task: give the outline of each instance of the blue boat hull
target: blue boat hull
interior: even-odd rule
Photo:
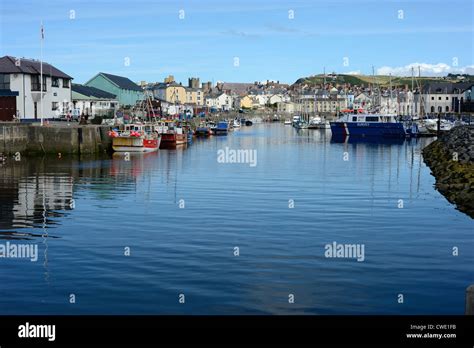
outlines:
[[[357,122],[332,122],[330,123],[332,134],[335,136],[356,136],[363,137],[367,136],[388,137],[406,137],[406,132],[403,123],[392,123],[379,122],[375,123]]]
[[[226,129],[215,129],[214,132],[215,135],[227,135],[228,130]]]

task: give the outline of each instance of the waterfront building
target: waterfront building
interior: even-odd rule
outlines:
[[[253,104],[253,102],[252,98],[248,95],[244,95],[244,96],[240,98],[240,103],[239,107],[248,109],[252,108]]]
[[[174,81],[170,82],[159,83],[152,86],[153,96],[157,99],[171,103],[180,104],[187,104],[187,93],[185,87],[179,84]],[[191,100],[195,100],[197,103],[197,93],[193,95],[192,91],[190,96]],[[168,82],[170,78],[167,78]]]
[[[286,102],[277,102],[277,112],[280,113],[292,114],[296,112],[296,104],[293,102],[290,101]]]
[[[198,106],[203,106],[204,104],[204,94],[202,90],[203,89],[197,88],[187,87],[185,88],[186,96],[186,104],[190,104]]]
[[[353,108],[357,110],[358,109],[363,109],[365,110],[371,107],[372,103],[372,100],[368,93],[360,92],[362,93],[360,93],[354,97],[353,102]]]
[[[41,101],[43,104],[43,119],[51,119],[67,112],[71,99],[71,82],[73,78],[52,65],[43,61],[43,93],[40,92],[41,87],[40,76],[41,68],[40,61],[31,59],[17,58],[10,56],[5,56],[0,59],[0,102],[3,107],[0,107],[0,120],[12,120],[14,114],[17,119],[24,120],[39,120],[41,117]]]
[[[210,108],[215,108],[216,110],[220,110],[225,111],[230,110],[232,107],[232,97],[226,93],[222,92],[219,92],[215,93],[211,93],[205,97],[205,105]]]
[[[461,100],[463,104],[471,94],[469,92],[474,84],[463,82],[459,83],[443,82],[437,82],[435,83],[429,83],[422,86],[421,92],[416,95],[416,101],[415,105],[417,113],[422,114],[433,114],[458,112],[459,108],[459,101]]]
[[[288,102],[290,100],[288,96],[289,95],[281,94],[272,94],[268,99],[268,104],[272,105],[275,104],[284,102]]]
[[[133,106],[139,101],[144,99],[144,94],[143,89],[128,78],[116,75],[100,72],[84,84],[88,86],[94,87],[107,92],[111,94],[116,95],[119,102],[121,106]]]
[[[414,107],[415,105],[415,94],[413,91],[409,90],[402,90],[404,91],[399,91],[397,94],[398,110],[397,114],[404,116],[416,116],[418,115]]]
[[[107,92],[94,87],[77,84],[72,84],[72,93],[73,115],[76,116],[85,115],[93,117],[96,116],[114,116],[115,112],[119,108],[119,103],[116,95]]]

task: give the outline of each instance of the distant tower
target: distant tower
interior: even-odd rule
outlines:
[[[164,79],[164,82],[167,83],[171,83],[175,81],[174,76],[172,75],[170,75]]]
[[[210,82],[205,82],[202,84],[202,88],[205,93],[209,92],[211,90],[212,86],[212,82],[208,81]]]
[[[192,77],[188,79],[188,87],[191,88],[196,89],[200,87],[200,80],[201,79]]]

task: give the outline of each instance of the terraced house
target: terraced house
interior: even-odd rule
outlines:
[[[5,56],[0,58],[0,120],[5,121],[10,121],[15,118],[24,121],[39,120],[41,117],[41,102],[42,100],[43,119],[52,119],[68,112],[71,101],[71,81],[73,78],[50,64],[43,62],[43,80],[41,84],[41,63],[37,60]],[[41,85],[43,90],[41,94]]]

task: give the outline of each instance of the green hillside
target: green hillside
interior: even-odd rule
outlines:
[[[376,83],[383,87],[390,87],[390,76],[386,75],[378,75],[374,76],[364,75],[355,75],[340,74],[336,75],[326,75],[326,83],[339,84],[349,83],[352,85],[367,86]],[[440,82],[445,81],[454,82],[458,82],[456,76],[450,75],[446,77],[416,77],[415,84],[417,80],[419,84],[424,84],[434,82]],[[312,85],[324,83],[324,74],[319,74],[308,77],[304,77],[297,80],[294,84],[307,84]],[[393,87],[406,85],[411,86],[412,81],[412,77],[391,77],[391,83]],[[467,76],[466,80],[474,80],[473,76]]]

